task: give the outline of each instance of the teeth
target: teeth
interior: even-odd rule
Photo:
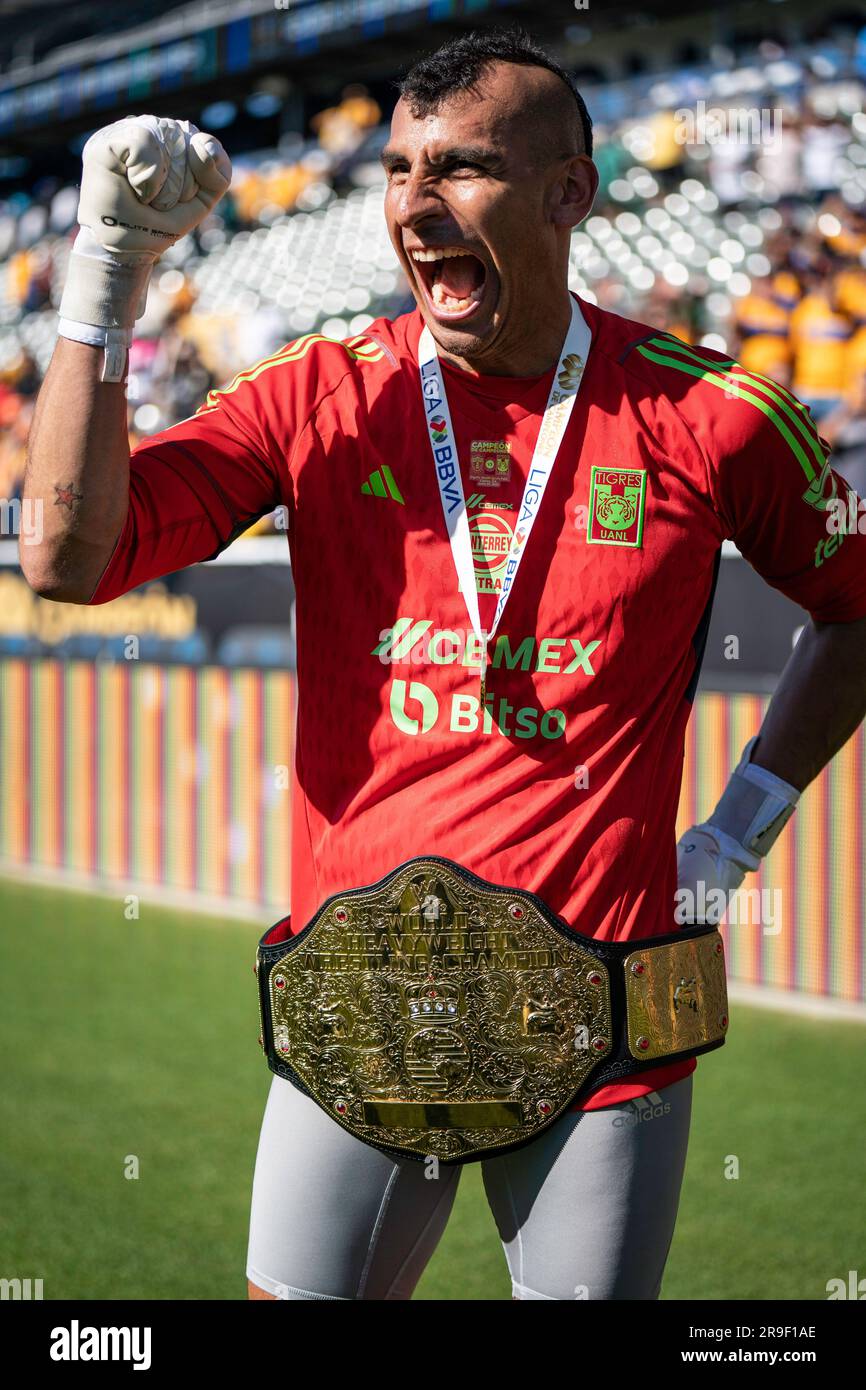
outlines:
[[[471,291],[468,296],[459,298],[447,293],[440,281],[436,281],[429,292],[435,306],[443,312],[456,314],[469,309],[472,305],[480,302],[483,296],[483,285]],[[438,247],[434,248],[416,248],[409,253],[414,262],[430,263],[439,262],[445,259],[474,254],[459,247]]]
[[[459,298],[446,294],[440,282],[438,282],[432,287],[431,296],[437,308],[450,312],[460,312],[469,308],[472,304],[480,301],[481,295],[480,291],[473,291],[469,297]]]
[[[413,260],[423,262],[432,262],[448,258],[471,254],[462,248],[451,247],[431,248],[415,249],[410,253]]]

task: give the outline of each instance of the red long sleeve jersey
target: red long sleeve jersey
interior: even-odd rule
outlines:
[[[479,708],[479,661],[447,536],[423,410],[417,365],[420,313],[374,322],[363,336],[338,343],[315,334],[299,339],[213,393],[195,415],[138,446],[132,455],[129,516],[91,602],[103,603],[148,580],[217,554],[258,516],[284,506],[297,598],[298,711],[294,770],[291,905],[296,930],[330,894],[371,883],[413,855],[445,855],[491,881],[533,891],[577,931],[604,940],[642,939],[674,929],[675,827],[686,724],[697,678],[722,540],[730,536],[759,573],[821,621],[846,621],[866,615],[866,536],[831,533],[826,502],[846,495],[805,408],[784,390],[727,359],[579,301],[593,338],[583,382],[491,654],[486,711]],[[489,624],[551,380],[485,377],[444,366],[469,516],[482,625]],[[690,1059],[595,1090],[583,1109],[644,1095],[693,1071]]]

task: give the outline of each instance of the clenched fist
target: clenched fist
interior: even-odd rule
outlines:
[[[677,925],[719,924],[727,909],[731,895],[742,883],[746,873],[758,867],[759,860],[711,825],[705,823],[688,830],[677,844],[677,888],[675,918]]]
[[[232,166],[220,142],[188,122],[146,115],[123,119],[94,133],[85,144],[78,221],[102,247],[121,256],[145,254],[154,260],[206,217],[229,187]]]
[[[106,349],[103,381],[122,380],[134,324],[144,311],[150,273],[161,255],[207,216],[230,185],[231,164],[220,142],[188,122],[144,115],[123,119],[94,133],[85,144],[78,218],[80,228],[72,249],[60,310],[59,335]]]
[[[758,736],[749,741],[720,799],[708,820],[687,830],[677,845],[677,885],[675,919],[678,925],[697,923],[718,924],[727,909],[729,897],[741,884],[746,874],[757,870],[794,811],[800,794],[798,789],[751,760]]]

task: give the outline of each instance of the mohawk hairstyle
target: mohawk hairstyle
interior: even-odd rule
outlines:
[[[534,41],[524,28],[514,25],[473,31],[450,40],[415,63],[396,85],[414,115],[422,117],[436,111],[445,99],[457,93],[473,91],[487,67],[498,61],[520,65],[542,67],[556,75],[570,91],[576,104],[585,154],[591,156],[593,147],[592,122],[583,99],[572,75]]]

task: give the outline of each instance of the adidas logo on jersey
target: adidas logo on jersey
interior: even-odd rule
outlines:
[[[367,481],[362,484],[361,491],[364,495],[391,499],[401,505],[405,503],[390,469],[387,465],[383,465],[381,469],[374,470]]]

